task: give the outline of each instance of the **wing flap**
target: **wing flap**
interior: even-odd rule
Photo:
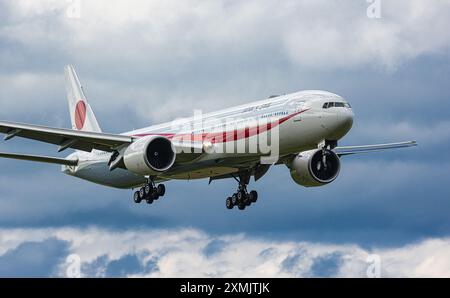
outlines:
[[[95,149],[111,152],[122,145],[132,143],[132,137],[130,136],[83,131],[77,131],[69,129],[59,128],[28,124],[4,121],[0,121],[0,133],[6,134],[5,139],[6,140],[16,137],[21,137],[58,145],[60,146],[60,151],[70,148],[81,150],[89,152]]]
[[[32,155],[13,153],[0,152],[0,157],[13,159],[30,161],[47,163],[65,165],[71,166],[75,166],[78,164],[78,160],[73,160],[61,158],[44,156]]]

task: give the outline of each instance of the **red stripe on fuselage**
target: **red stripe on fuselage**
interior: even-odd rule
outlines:
[[[272,122],[262,125],[258,125],[254,127],[236,130],[225,132],[216,132],[197,134],[186,134],[164,133],[150,133],[136,134],[131,136],[138,137],[142,137],[155,135],[156,136],[163,136],[171,139],[175,137],[180,140],[187,141],[201,141],[203,142],[208,141],[212,143],[218,143],[234,141],[245,138],[248,138],[261,133],[268,131],[277,126],[292,118],[293,117],[309,110],[310,109],[305,109],[282,118],[277,121]]]

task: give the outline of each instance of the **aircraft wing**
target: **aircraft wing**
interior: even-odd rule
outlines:
[[[72,166],[76,166],[78,164],[78,160],[67,159],[61,158],[44,156],[30,155],[22,154],[10,153],[0,152],[0,157],[14,159],[31,161],[48,163]]]
[[[402,142],[382,144],[369,145],[355,146],[340,146],[333,149],[334,152],[340,156],[347,155],[362,153],[366,153],[384,150],[389,149],[393,149],[417,146],[417,145],[416,141],[405,141],[407,142]]]
[[[36,125],[12,122],[4,121],[0,121],[0,133],[6,134],[5,141],[17,136],[57,145],[59,146],[58,152],[70,148],[90,152],[94,149],[111,152],[122,145],[131,143],[133,139],[131,136],[112,134],[108,134],[99,132],[77,131],[70,129],[58,128]]]

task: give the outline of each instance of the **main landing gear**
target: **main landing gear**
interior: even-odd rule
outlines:
[[[134,193],[133,198],[134,202],[137,203],[141,203],[141,201],[145,200],[147,204],[151,204],[155,201],[157,200],[165,194],[165,188],[164,184],[160,184],[156,186],[153,180],[149,178],[148,183],[144,186]]]
[[[257,191],[253,190],[249,192],[247,190],[247,186],[249,182],[250,178],[250,174],[239,175],[239,179],[234,176],[232,177],[239,183],[237,192],[232,195],[226,199],[226,209],[233,209],[236,205],[239,210],[243,210],[248,206],[257,201],[258,196]]]

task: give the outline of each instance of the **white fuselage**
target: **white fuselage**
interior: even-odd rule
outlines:
[[[170,139],[178,135],[189,136],[193,139],[205,142],[205,136],[212,135],[220,135],[231,126],[237,127],[235,132],[220,141],[212,142],[214,146],[223,145],[229,148],[237,146],[244,138],[249,143],[260,143],[259,130],[252,133],[245,129],[251,122],[266,119],[272,124],[267,130],[277,130],[279,152],[280,156],[296,153],[316,148],[325,140],[339,141],[351,128],[353,121],[353,112],[349,104],[341,97],[333,93],[322,91],[302,91],[258,101],[239,106],[210,113],[199,116],[178,120],[124,133],[136,137],[145,137],[151,135],[161,135]],[[63,172],[86,180],[104,185],[121,188],[133,188],[146,183],[146,177],[120,168],[110,172],[107,163],[112,153],[95,150],[89,153],[78,151],[71,154],[68,158],[80,160],[77,167],[63,166]],[[191,162],[178,164],[174,168],[157,176],[157,180],[184,179],[196,179],[222,175],[236,171],[240,164],[244,165],[253,163],[263,153],[246,151],[241,153],[225,151],[205,154]],[[333,103],[328,107],[327,103]],[[216,164],[220,159],[220,165]],[[275,119],[276,125],[273,125]]]

